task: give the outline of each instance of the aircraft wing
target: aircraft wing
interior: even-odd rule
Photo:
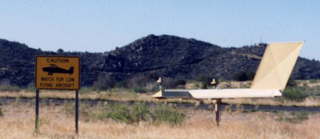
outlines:
[[[187,98],[206,99],[213,99],[232,98],[259,98],[270,97],[281,96],[281,92],[279,90],[275,90],[269,89],[271,90],[259,89],[206,89],[186,90],[185,90],[165,89],[165,90],[159,92],[154,95],[153,96],[153,97],[160,98]]]

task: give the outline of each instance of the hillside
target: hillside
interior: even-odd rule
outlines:
[[[111,51],[102,53],[74,52],[65,52],[61,51],[55,52],[42,51],[41,49],[33,49],[24,44],[16,42],[0,39],[0,83],[20,86],[25,87],[33,84],[34,72],[34,57],[37,55],[72,55],[81,57],[81,70],[82,68],[81,81],[82,85],[89,86],[93,85],[98,79],[103,80],[107,80],[101,83],[115,84],[115,81],[119,83],[128,82],[145,81],[141,78],[151,78],[154,80],[160,76],[186,80],[193,80],[202,77],[213,77],[228,80],[236,80],[240,74],[252,75],[256,71],[257,67],[265,48],[266,44],[260,44],[252,46],[246,46],[239,48],[225,48],[212,44],[194,39],[188,39],[180,37],[167,35],[148,35],[129,44]],[[295,79],[311,79],[320,78],[320,62],[303,58],[299,58],[298,62],[294,70],[292,77]]]

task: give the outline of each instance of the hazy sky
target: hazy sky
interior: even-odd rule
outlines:
[[[203,0],[0,0],[0,38],[26,43],[30,47],[56,51],[59,47],[65,50],[79,51],[101,52],[111,50],[118,46],[122,46],[149,34],[154,34],[158,35],[163,34],[177,35],[182,37],[193,38],[205,41],[226,47],[234,46],[237,47],[258,42],[307,41],[303,49],[302,56],[313,58],[320,60],[319,50],[320,52],[320,33],[320,1],[316,0]]]

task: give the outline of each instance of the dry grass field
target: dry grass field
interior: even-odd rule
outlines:
[[[180,125],[173,126],[168,124],[161,124],[157,125],[145,122],[137,124],[129,124],[121,123],[106,119],[101,120],[88,117],[81,115],[80,124],[80,136],[74,135],[74,121],[72,113],[67,112],[64,105],[52,106],[42,104],[40,108],[41,126],[40,135],[33,135],[34,125],[34,107],[32,103],[14,103],[6,105],[0,105],[3,114],[0,118],[0,139],[24,139],[37,138],[41,139],[52,138],[62,138],[105,139],[103,138],[146,139],[152,138],[159,139],[195,139],[199,138],[222,139],[270,139],[315,139],[320,138],[320,114],[311,114],[308,119],[297,122],[279,121],[279,114],[275,113],[259,112],[248,113],[240,112],[223,112],[221,127],[214,125],[212,112],[208,111],[192,110],[193,109],[184,110],[187,116],[186,120]]]

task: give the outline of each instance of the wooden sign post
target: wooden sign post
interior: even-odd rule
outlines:
[[[39,89],[36,89],[36,93],[35,108],[35,133],[39,133]]]
[[[40,96],[39,98],[40,89],[63,90],[75,90],[75,130],[78,135],[79,131],[79,99],[80,79],[80,58],[72,56],[36,56],[35,75],[36,98],[35,107],[35,132],[39,134],[39,104]]]

